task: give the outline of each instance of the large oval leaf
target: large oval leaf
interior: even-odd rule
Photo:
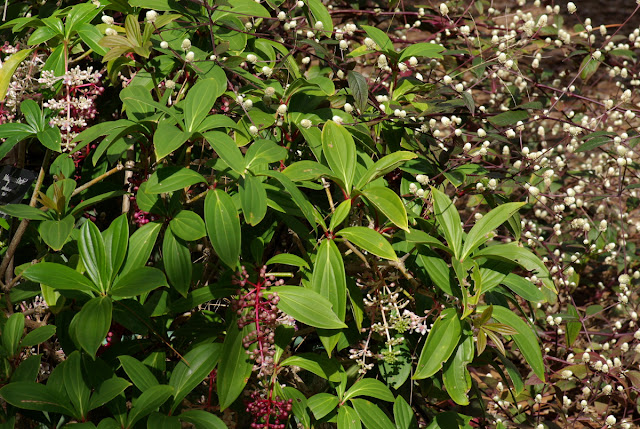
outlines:
[[[90,355],[94,358],[96,353],[106,336],[111,326],[112,314],[112,303],[111,298],[104,296],[94,298],[87,302],[75,316],[72,321],[69,329],[71,334],[82,348]]]
[[[221,260],[232,269],[236,267],[240,253],[241,241],[241,233],[239,216],[235,205],[229,195],[219,188],[208,193],[205,200],[205,221],[208,235],[215,250]]]
[[[504,223],[526,203],[514,202],[500,205],[481,218],[473,227],[466,236],[460,259],[462,262],[470,253],[487,240],[486,235]]]
[[[42,262],[31,266],[23,271],[23,277],[38,283],[46,285],[55,289],[66,290],[78,290],[90,293],[93,292],[100,292],[100,289],[87,278],[78,272],[66,266],[60,264],[47,262]]]
[[[356,147],[352,136],[344,127],[332,121],[328,121],[324,126],[322,133],[322,141],[323,153],[332,171],[344,184],[346,193],[350,194],[356,170]]]
[[[406,210],[399,196],[392,189],[381,187],[372,187],[362,191],[362,195],[394,224],[403,230],[408,231],[408,220]]]
[[[447,195],[435,188],[432,188],[432,192],[434,212],[439,225],[443,231],[449,247],[453,252],[456,258],[460,259],[460,255],[462,250],[462,236],[463,232],[459,214],[457,209]]]
[[[340,319],[333,310],[331,302],[315,291],[303,287],[291,286],[280,286],[272,290],[277,293],[280,298],[278,308],[302,323],[319,328],[330,329],[341,329],[347,327]]]
[[[174,400],[171,410],[175,410],[185,396],[189,393],[208,376],[216,365],[222,349],[222,345],[218,343],[214,344],[204,344],[195,348],[185,355],[183,359],[178,363],[172,373],[168,384],[174,388],[173,392]]]
[[[380,257],[391,260],[397,260],[397,256],[394,251],[391,245],[383,235],[371,228],[355,226],[342,229],[336,235],[340,236],[347,239],[368,252]]]
[[[230,320],[220,355],[216,381],[217,385],[217,391],[221,410],[228,408],[238,397],[242,392],[251,374],[253,366],[253,362],[248,358],[247,351],[243,344],[243,339],[254,327],[248,324],[243,330],[238,329],[236,319]]]
[[[447,361],[455,349],[459,342],[461,335],[461,324],[457,313],[452,307],[444,310],[431,329],[421,353],[413,379],[424,379],[432,376],[442,368],[443,363]]]
[[[190,89],[185,100],[184,107],[184,119],[186,131],[190,133],[197,131],[201,123],[209,113],[218,97],[224,92],[225,88],[220,88],[220,84],[215,79],[210,78],[206,79],[199,79],[195,85]]]
[[[163,242],[163,256],[165,272],[171,284],[181,295],[186,297],[188,291],[191,284],[193,268],[191,258],[191,253],[185,242],[174,236],[171,227],[166,230]]]
[[[179,238],[186,241],[193,241],[198,240],[206,235],[205,223],[199,215],[192,211],[188,210],[181,210],[171,219],[170,224],[171,231]]]
[[[175,166],[170,166],[159,169],[154,173],[152,174],[147,182],[146,191],[148,193],[155,194],[173,192],[188,187],[197,183],[206,182],[203,176],[198,173],[197,172],[187,168]]]

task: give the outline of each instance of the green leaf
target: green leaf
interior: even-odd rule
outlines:
[[[157,268],[149,267],[139,267],[131,270],[117,279],[110,291],[111,296],[125,298],[138,296],[152,291],[162,286],[168,286],[167,280],[163,272]],[[165,262],[166,265],[166,257]]]
[[[218,114],[207,116],[201,123],[198,128],[198,132],[203,133],[209,130],[217,128],[232,128],[237,129],[238,127],[237,123],[227,116]]]
[[[373,229],[365,227],[356,226],[342,229],[336,235],[347,239],[368,252],[385,259],[394,260],[398,259],[391,245],[383,235]]]
[[[33,49],[25,49],[17,52],[5,58],[3,62],[3,66],[0,70],[0,102],[4,100],[12,77],[16,69],[20,63],[30,55]]]
[[[280,161],[286,159],[288,152],[286,148],[277,144],[273,140],[259,139],[254,142],[248,149],[245,156],[246,164],[246,168],[249,169],[254,164],[271,163]]]
[[[169,224],[172,232],[179,238],[186,241],[193,241],[198,240],[206,235],[205,223],[199,215],[192,211],[188,210],[182,210],[172,218]]]
[[[41,326],[30,332],[22,339],[21,344],[22,347],[31,347],[35,346],[44,342],[50,338],[55,334],[56,330],[56,326],[52,325],[48,325],[44,326]]]
[[[401,395],[398,395],[395,400],[393,409],[394,411],[394,418],[396,423],[397,429],[418,429],[418,424],[413,410],[411,407]]]
[[[21,313],[13,313],[6,321],[2,330],[2,344],[11,357],[17,353],[21,338],[22,338],[25,324],[25,316]]]
[[[497,127],[504,127],[514,125],[519,121],[525,121],[529,116],[526,110],[509,110],[511,111],[501,113],[490,117],[489,116],[488,120],[491,124]]]
[[[461,324],[455,309],[448,308],[442,311],[441,316],[437,318],[429,333],[426,341],[421,353],[413,379],[424,379],[432,376],[438,372],[449,358],[457,346],[461,336]]]
[[[337,177],[341,180],[345,187],[345,193],[350,194],[356,170],[356,147],[352,136],[343,126],[329,120],[324,126],[322,133],[322,141],[323,153],[331,169]]]
[[[174,388],[173,393],[174,399],[171,411],[173,412],[185,396],[191,392],[197,386],[211,373],[218,362],[223,347],[220,343],[213,344],[203,344],[196,347],[184,356],[183,360],[178,363],[172,373],[168,384]]]
[[[579,335],[582,325],[578,311],[575,306],[569,304],[568,309],[569,314],[573,320],[567,320],[566,338],[568,347],[571,347]]]
[[[248,325],[242,330],[238,329],[236,318],[228,321],[228,327],[220,355],[217,373],[217,389],[220,407],[221,410],[228,408],[241,394],[251,374],[253,366],[253,362],[249,359],[245,348],[243,345],[243,338],[254,328]]]
[[[105,291],[111,280],[107,275],[107,268],[106,255],[104,243],[101,233],[92,221],[86,221],[80,230],[80,237],[78,241],[78,247],[82,261],[89,277],[99,286],[101,291]]]
[[[181,424],[179,418],[175,416],[169,416],[162,414],[159,412],[152,412],[147,420],[147,429],[181,429]]]
[[[60,264],[47,262],[42,262],[31,266],[23,271],[23,277],[35,282],[46,285],[55,289],[66,290],[80,290],[88,293],[95,292],[100,292],[99,288],[83,275],[69,267]]]
[[[362,396],[367,396],[382,400],[384,401],[393,402],[395,399],[394,395],[386,385],[380,381],[372,378],[363,378],[355,383],[345,394],[342,400],[343,402],[351,398],[354,398]]]
[[[69,329],[70,333],[76,340],[80,346],[90,355],[94,358],[97,351],[110,329],[112,317],[112,302],[110,298],[105,296],[100,296],[90,299],[75,316],[72,321]]]
[[[325,177],[332,176],[332,171],[324,165],[314,161],[303,160],[291,164],[281,172],[289,179],[298,182],[316,180],[323,176]]]
[[[474,352],[473,336],[467,335],[460,343],[457,347],[452,359],[444,365],[443,374],[443,382],[450,397],[459,405],[469,405],[469,400],[467,394],[471,387],[471,376],[466,366],[473,360]]]
[[[403,50],[400,54],[399,61],[403,61],[413,56],[415,57],[432,58],[442,59],[443,57],[441,53],[444,49],[444,47],[440,45],[433,43],[414,43],[408,47]]]
[[[215,415],[209,412],[203,410],[191,409],[184,412],[178,416],[181,420],[194,424],[196,429],[227,429],[227,425]]]
[[[545,382],[545,367],[542,357],[541,348],[538,342],[537,336],[534,330],[511,310],[501,306],[493,306],[493,310],[492,317],[500,323],[506,324],[517,331],[512,337],[521,352],[535,373],[541,381]],[[487,306],[478,306],[476,311],[483,311]]]
[[[245,159],[233,139],[224,133],[216,131],[209,131],[211,132],[204,133],[203,136],[215,151],[220,158],[233,170],[239,174],[243,175],[246,168]]]
[[[343,405],[338,409],[337,426],[338,429],[361,429],[362,427],[359,416],[357,414],[354,409],[347,405]]]
[[[360,189],[372,181],[394,170],[407,161],[417,158],[417,155],[411,152],[405,151],[399,151],[388,155],[377,161],[370,167],[367,170],[354,185],[355,188]]]
[[[103,35],[97,28],[96,26],[86,23],[80,26],[78,30],[78,34],[82,41],[87,45],[95,52],[100,56],[104,56],[109,51],[98,43],[102,40]]]
[[[193,265],[191,259],[191,253],[186,243],[175,236],[170,227],[165,232],[163,243],[163,254],[164,268],[170,283],[182,296],[186,296],[191,285]]]
[[[40,107],[35,101],[30,99],[26,99],[19,103],[20,110],[24,116],[28,124],[32,126],[36,132],[42,131],[45,127],[44,116]]]
[[[585,81],[588,81],[595,73],[598,69],[603,60],[604,59],[595,59],[591,54],[587,54],[583,59],[579,68],[580,70],[580,78]]]
[[[375,42],[380,50],[386,53],[389,53],[394,56],[396,55],[394,49],[393,44],[387,34],[381,30],[377,28],[370,26],[366,25],[362,25],[362,27],[365,31],[367,35]]]
[[[148,367],[136,359],[130,356],[124,355],[120,356],[117,356],[126,374],[140,391],[145,391],[154,386],[159,384],[156,378]]]
[[[36,28],[29,38],[27,42],[28,45],[37,45],[46,42],[60,34],[55,30],[45,26]]]
[[[538,302],[545,301],[545,296],[534,284],[520,276],[510,273],[500,281],[515,293],[525,299],[532,302]]]
[[[505,222],[526,203],[514,202],[501,205],[492,210],[477,221],[467,236],[465,240],[460,259],[462,261],[478,247],[489,239],[485,236],[497,228]]]
[[[10,381],[13,383],[16,382],[32,382],[36,381],[38,376],[40,373],[42,355],[36,354],[38,355],[32,355],[22,361],[19,366],[15,369],[11,375]]]
[[[8,215],[19,218],[33,220],[48,220],[49,218],[44,211],[38,209],[24,204],[7,204],[9,205],[0,206],[0,211]]]
[[[277,264],[281,264],[295,266],[308,269],[309,267],[308,263],[303,259],[296,255],[283,253],[274,256],[267,261],[265,265]]]
[[[344,321],[346,313],[347,290],[346,283],[346,277],[343,259],[341,254],[333,240],[325,239],[319,246],[315,260],[313,272],[311,280],[311,289],[325,298],[331,303],[333,310],[340,320]]]
[[[108,266],[111,280],[117,275],[124,261],[129,243],[129,226],[127,216],[128,215],[124,214],[114,220],[103,234],[106,255],[109,262]]]
[[[241,247],[241,233],[240,222],[236,207],[230,196],[220,189],[215,189],[207,194],[205,201],[205,222],[209,238],[212,244],[214,249],[222,261],[231,268],[234,269],[238,263]]]
[[[330,232],[336,229],[342,224],[349,214],[351,210],[352,202],[351,198],[341,202],[332,215],[329,227]]]
[[[74,351],[67,359],[63,368],[63,373],[64,387],[74,407],[82,418],[86,417],[89,410],[89,401],[91,392],[86,382],[83,377],[82,372],[81,355],[79,351]]]
[[[360,112],[364,112],[366,110],[368,98],[368,84],[366,78],[362,74],[352,70],[347,73],[347,80],[350,90],[355,102],[356,107]]]
[[[122,276],[133,269],[144,267],[148,260],[155,245],[157,238],[163,224],[154,222],[145,225],[134,232],[129,239],[129,245],[125,262],[125,264],[120,275]]]
[[[159,408],[173,393],[173,388],[168,385],[157,385],[145,390],[137,399],[128,416],[127,425],[128,428],[132,427],[139,420]]]
[[[30,410],[60,413],[69,416],[76,415],[70,403],[62,398],[60,394],[49,386],[33,382],[13,382],[6,385],[0,389],[0,397],[10,404],[18,408]]]
[[[351,402],[360,419],[364,424],[367,429],[396,429],[395,426],[383,411],[376,405],[367,400],[361,399],[352,399]]]
[[[178,149],[191,137],[191,131],[182,131],[174,125],[170,124],[166,121],[160,121],[158,127],[153,137],[153,141],[156,158],[160,160]]]
[[[457,209],[447,195],[435,188],[432,188],[433,203],[435,216],[440,226],[443,230],[448,245],[454,253],[455,257],[459,260],[462,248],[462,238],[463,230],[462,230],[460,217]]]
[[[187,132],[191,133],[196,131],[202,122],[209,113],[218,97],[225,91],[225,87],[221,88],[219,83],[214,79],[199,79],[193,87],[189,91],[186,97],[184,107],[185,127]]]
[[[49,220],[42,222],[38,228],[41,237],[44,241],[52,250],[57,251],[61,250],[72,232],[75,222],[75,218],[70,215],[60,220]]]
[[[321,295],[313,290],[302,287],[294,286],[279,286],[274,290],[279,296],[278,308],[302,323],[319,328],[328,329],[341,329],[347,327],[340,319],[333,310],[331,302]]]
[[[323,27],[324,33],[326,37],[332,37],[333,29],[333,25],[331,16],[321,0],[308,0],[306,3],[315,21],[314,26],[316,22],[320,21],[323,23]]]
[[[267,196],[266,191],[261,181],[254,176],[248,175],[240,179],[238,191],[245,220],[248,224],[254,226],[261,222],[267,211]]]
[[[107,403],[119,395],[131,385],[127,380],[117,377],[113,377],[102,382],[91,398],[89,406],[89,410],[92,410],[101,406]]]
[[[321,377],[333,382],[338,382],[342,379],[340,373],[341,369],[340,364],[336,361],[327,357],[328,356],[312,353],[301,353],[287,358],[278,365],[282,367],[287,366],[293,366],[301,368],[311,372]]]
[[[408,232],[408,220],[406,210],[399,196],[392,189],[381,187],[371,187],[361,192],[364,197],[372,204],[394,224],[398,227]]]
[[[197,183],[206,183],[204,177],[195,171],[187,168],[175,166],[170,166],[159,169],[154,173],[151,176],[147,182],[146,192],[153,194],[166,193],[176,191],[188,187]]]
[[[55,127],[47,127],[42,130],[37,132],[36,136],[43,146],[55,152],[61,152],[61,133],[59,128]]]
[[[340,401],[338,397],[334,395],[327,393],[319,393],[307,399],[307,405],[314,415],[317,420],[321,419],[326,416],[330,413],[335,410],[338,405]]]
[[[317,223],[316,218],[317,212],[313,206],[305,196],[288,177],[283,174],[276,171],[264,171],[259,174],[274,178],[280,183],[291,197],[294,203],[296,204],[315,231]]]

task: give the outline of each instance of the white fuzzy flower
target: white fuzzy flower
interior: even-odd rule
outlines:
[[[256,55],[254,54],[248,54],[246,58],[249,63],[255,64],[256,63],[258,59]]]
[[[375,50],[376,46],[377,46],[375,42],[370,38],[368,37],[364,39],[364,44],[367,48],[371,50]]]
[[[344,109],[346,113],[350,113],[354,110],[353,106],[349,103],[345,103],[344,108]]]
[[[417,58],[413,56],[409,58],[409,65],[413,67],[417,66],[418,62]]]
[[[570,14],[572,14],[576,12],[577,11],[577,7],[576,6],[573,2],[569,2],[567,5],[567,9]]]
[[[185,56],[185,61],[190,62],[194,60],[195,56],[194,52],[193,51],[189,51]]]
[[[256,126],[252,125],[249,129],[250,134],[254,136],[257,135],[259,130],[258,129]]]
[[[282,11],[278,13],[277,18],[281,21],[285,21],[287,16],[285,12],[283,11]]]
[[[273,71],[270,67],[266,66],[265,65],[262,69],[262,75],[263,73],[266,77],[270,77],[271,76]]]
[[[348,48],[348,44],[346,40],[342,40],[339,42],[339,46],[341,50],[346,50]]]
[[[105,31],[105,35],[109,36],[113,36],[117,35],[117,31],[115,29],[111,28],[106,28]]]
[[[316,21],[314,28],[319,31],[323,30],[324,29],[324,25],[322,21]]]
[[[157,18],[158,14],[155,10],[150,10],[146,12],[146,21],[150,23],[151,23],[155,22],[156,18]]]
[[[163,41],[160,43],[160,47],[163,49],[167,49],[169,46],[169,45],[167,41]]]
[[[446,15],[449,13],[449,9],[447,5],[445,3],[441,3],[439,7],[439,8],[441,15]]]
[[[102,22],[105,24],[109,25],[113,25],[114,24],[114,20],[113,17],[107,15],[103,15],[101,18]]]
[[[281,104],[277,109],[277,113],[283,116],[286,114],[287,110],[287,105],[285,104]]]
[[[307,129],[311,127],[312,125],[312,121],[308,119],[303,119],[300,121],[300,125],[304,128]]]
[[[190,40],[188,39],[184,39],[182,42],[181,46],[183,50],[187,50],[191,48],[192,45]]]

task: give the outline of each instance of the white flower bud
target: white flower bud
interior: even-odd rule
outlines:
[[[341,50],[347,50],[348,48],[348,44],[346,40],[342,40],[339,42],[339,46]]]
[[[324,29],[324,25],[322,21],[316,21],[314,28],[319,31],[323,30]]]
[[[303,119],[300,121],[300,125],[304,128],[307,129],[311,127],[312,125],[312,121],[308,119]]]
[[[185,61],[190,62],[194,60],[195,56],[194,52],[193,51],[189,51],[185,56]]]
[[[283,21],[285,21],[287,17],[286,13],[284,11],[280,11],[277,16],[278,20]]]
[[[258,129],[256,126],[253,125],[249,127],[249,131],[251,135],[255,136],[257,135],[259,130]]]
[[[187,50],[191,48],[192,45],[190,40],[188,39],[184,39],[182,42],[181,46],[183,50]]]
[[[281,104],[277,109],[277,113],[281,115],[282,115],[286,114],[287,110],[287,105],[285,104]]]
[[[113,36],[117,35],[117,31],[114,29],[109,27],[105,29],[105,35],[109,36]]]
[[[155,22],[156,18],[157,18],[158,14],[155,10],[150,10],[146,12],[146,21],[150,23],[151,23]]]
[[[572,14],[576,12],[577,11],[577,7],[576,6],[573,2],[569,2],[567,5],[567,9],[570,14]]]
[[[113,25],[114,24],[114,20],[113,17],[107,15],[103,15],[101,18],[102,22],[105,24],[109,25]]]
[[[256,63],[258,59],[256,55],[254,54],[248,54],[246,58],[249,63],[255,64]]]
[[[447,5],[445,3],[441,3],[439,7],[439,8],[441,15],[446,15],[449,13],[449,9]]]
[[[409,65],[413,67],[417,66],[418,65],[418,61],[416,57],[412,56],[409,60]]]
[[[163,49],[167,49],[169,46],[169,45],[167,41],[163,41],[160,43],[160,47]]]
[[[443,80],[444,84],[449,85],[451,84],[453,80],[449,75],[445,75],[443,78]]]
[[[345,103],[344,108],[344,109],[346,113],[350,113],[354,110],[353,106],[349,103]]]

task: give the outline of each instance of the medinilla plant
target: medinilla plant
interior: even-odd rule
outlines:
[[[11,2],[10,19],[2,28],[27,36],[28,53],[15,52],[0,73],[0,87],[11,80],[30,53],[41,85],[16,102],[15,121],[0,125],[9,134],[0,147],[2,155],[15,151],[37,158],[40,178],[30,191],[31,203],[0,205],[9,218],[22,219],[3,256],[2,380],[2,425],[87,428],[196,427],[391,429],[470,427],[470,420],[489,425],[477,368],[491,368],[514,398],[530,400],[549,375],[529,310],[538,304],[556,302],[557,286],[543,261],[524,242],[519,211],[528,208],[521,193],[492,194],[479,188],[490,171],[466,158],[461,139],[476,144],[482,122],[470,93],[426,76],[439,67],[456,63],[463,53],[426,39],[411,45],[368,22],[333,24],[339,14],[318,1],[148,2],[130,0],[22,8]],[[526,108],[489,117],[497,140],[514,145],[498,128],[516,125],[527,114]],[[435,117],[443,124],[456,124],[450,141],[440,137]],[[83,90],[90,86],[103,103],[99,114]],[[468,202],[477,204],[474,221],[461,222]],[[474,60],[469,72],[489,65]],[[20,144],[36,139],[44,146]],[[524,416],[522,426],[535,420]]]

